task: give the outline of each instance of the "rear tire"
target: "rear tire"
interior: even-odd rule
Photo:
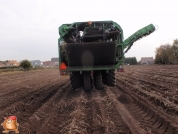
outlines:
[[[108,74],[107,72],[106,79],[106,85],[112,87],[114,87],[116,84],[115,74],[115,70],[110,70]]]
[[[70,74],[70,80],[73,91],[74,90],[81,87],[82,85],[82,74],[81,76],[80,72],[72,72],[72,74]]]
[[[115,86],[116,82],[115,77],[115,70],[109,70],[108,74],[106,71],[102,71],[102,80],[104,84],[111,87]]]
[[[91,75],[90,72],[85,72],[83,73],[84,85],[84,90],[86,91],[90,91],[90,90],[92,87]]]
[[[104,71],[101,72],[102,78],[103,85],[104,83],[106,86],[106,79],[107,73]]]
[[[99,89],[103,89],[104,88],[102,79],[102,75],[100,71],[95,71],[94,74],[94,82],[95,88],[99,90]]]

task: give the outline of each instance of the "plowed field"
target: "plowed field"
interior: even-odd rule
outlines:
[[[116,87],[109,87],[105,86],[102,90],[93,89],[89,92],[85,92],[82,88],[73,90],[71,88],[68,76],[59,77],[59,71],[55,69],[8,73],[0,74],[0,123],[2,123],[4,119],[2,118],[12,115],[17,116],[17,121],[19,124],[19,132],[22,134],[165,134],[178,134],[178,66],[174,65],[165,66],[155,65],[140,65],[135,66],[125,66],[125,72],[116,72]],[[0,126],[0,133],[4,130],[2,126]],[[16,132],[9,132],[10,134],[14,134]]]

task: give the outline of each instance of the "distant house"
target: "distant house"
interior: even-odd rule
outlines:
[[[39,60],[32,60],[34,61],[30,61],[32,66],[34,67],[38,67],[43,66],[43,63]]]
[[[16,60],[11,60],[7,62],[6,65],[7,67],[14,66],[19,66],[21,64]]]
[[[57,68],[59,63],[59,58],[51,58],[51,62],[53,62],[54,63]]]
[[[55,62],[49,61],[44,61],[43,64],[44,67],[55,67]]]
[[[140,64],[154,64],[154,60],[153,57],[142,57],[140,61]]]
[[[6,65],[0,62],[0,67],[5,67]]]

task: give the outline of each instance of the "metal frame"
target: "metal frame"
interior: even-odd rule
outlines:
[[[130,49],[134,42],[135,42],[141,38],[150,34],[155,31],[156,28],[155,27],[153,24],[150,24],[144,27],[133,34],[124,41],[123,40],[123,31],[119,24],[113,21],[93,21],[93,27],[95,27],[96,23],[103,23],[103,27],[108,23],[112,23],[114,27],[115,27],[120,31],[121,37],[121,41],[117,40],[116,45],[116,52],[118,48],[118,46],[122,46],[121,47],[122,54],[121,57],[116,57],[116,59],[117,63],[115,65],[109,66],[87,67],[75,67],[69,68],[64,71],[66,71],[70,72],[71,71],[86,71],[103,70],[109,70],[118,69],[119,66],[123,63],[124,59],[124,54]],[[59,32],[60,38],[58,40],[58,45],[59,63],[59,68],[61,63],[62,58],[60,52],[60,41],[64,41],[65,36],[67,35],[70,30],[84,23],[89,23],[87,22],[75,22],[71,24],[62,24],[59,28]],[[125,48],[127,50],[124,52]],[[120,58],[122,59],[117,59]]]

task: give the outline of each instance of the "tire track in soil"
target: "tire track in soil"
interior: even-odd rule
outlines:
[[[107,87],[106,87],[102,90],[98,90],[94,89],[90,92],[92,93],[86,93],[84,94],[88,101],[87,104],[88,104],[87,106],[88,110],[86,110],[87,115],[91,115],[91,117],[88,117],[87,123],[88,123],[90,127],[88,127],[93,129],[88,129],[87,133],[90,134],[112,134],[125,133],[129,133],[130,130],[129,129],[120,116],[117,111],[112,104],[111,100],[108,99],[108,96],[106,90]]]
[[[122,77],[124,77],[129,81],[133,83],[139,82],[140,83],[143,85],[143,84],[146,85],[147,88],[150,87],[150,89],[154,89],[154,90],[158,91],[164,95],[166,92],[164,91],[170,91],[168,92],[172,91],[177,88],[177,85],[173,83],[167,84],[169,83],[166,83],[163,81],[162,80],[160,84],[160,80],[151,79],[150,77],[146,77],[142,75],[138,76],[130,76],[126,74],[124,74],[126,75],[122,74]]]
[[[85,90],[81,88],[78,90],[71,90],[65,99],[69,99],[68,104],[68,109],[73,109],[71,110],[67,110],[67,114],[66,112],[59,116],[64,116],[69,120],[62,120],[65,121],[65,122],[61,124],[60,122],[60,126],[59,133],[64,134],[75,134],[73,133],[80,134],[78,133],[86,134],[90,133],[92,130],[90,125],[88,121],[89,119],[90,121],[91,117],[89,113],[88,115],[88,111],[90,111],[90,106],[89,108],[90,103],[86,97],[85,94],[87,93],[84,91]],[[77,95],[75,92],[77,91]],[[74,96],[73,94],[74,91]]]
[[[113,133],[118,134],[118,132],[129,133],[128,128],[124,123],[121,118],[121,116],[119,120],[118,116],[118,112],[116,110],[114,116],[111,116],[114,114],[111,114],[110,118],[106,116],[105,112],[107,113],[104,107],[103,102],[105,99],[106,94],[105,90],[101,91],[96,90],[94,89],[90,92],[86,92],[81,89],[77,91],[77,93],[70,90],[66,93],[64,97],[58,102],[59,106],[56,108],[51,112],[50,112],[52,115],[48,120],[39,130],[43,130],[38,133],[55,133],[60,133],[65,134],[69,133],[73,134],[74,133],[95,134],[108,133],[106,134]],[[115,110],[111,111],[112,110],[108,109],[108,112],[112,112]],[[45,125],[48,123],[48,126]],[[73,97],[73,93],[75,94]],[[115,127],[114,123],[116,123]]]
[[[119,132],[121,133],[136,134],[146,134],[146,131],[141,128],[137,121],[138,120],[135,120],[125,106],[125,104],[123,104],[120,102],[128,103],[130,102],[125,102],[125,100],[121,101],[121,102],[118,100],[119,96],[123,95],[122,94],[121,91],[118,90],[114,87],[110,87],[106,89],[106,91],[108,96],[107,101],[111,103],[110,106],[110,112],[111,116],[116,123],[114,124],[117,124],[117,128],[119,128],[116,132],[116,134]]]
[[[105,129],[104,122],[103,123],[104,118],[102,114],[102,110],[100,104],[99,104],[101,101],[100,90],[92,89],[88,95],[88,91],[85,95],[88,101],[86,107],[87,108],[86,113],[88,115],[90,115],[87,121],[90,127],[89,127],[87,132],[90,134],[102,134],[100,133],[104,134],[105,133]]]
[[[13,74],[17,77],[13,78],[12,76],[8,76],[11,77],[10,81],[7,77],[6,80],[3,76],[2,78],[3,79],[0,89],[0,96],[10,95],[12,92],[12,94],[18,92],[16,93],[23,91],[24,89],[28,90],[32,90],[30,89],[35,86],[40,86],[38,87],[42,86],[41,83],[48,83],[53,79],[48,79],[55,74],[53,73],[57,70],[52,70],[52,72],[48,73],[49,70],[48,69],[46,73],[46,69],[44,74],[42,71],[38,71],[34,72],[33,71],[29,72],[23,72],[25,73],[21,74],[21,77],[16,76],[16,74]],[[47,75],[48,77],[47,79],[43,79],[46,78]],[[18,88],[16,88],[16,85],[18,85]],[[17,80],[18,78],[19,79],[18,81],[20,82],[17,82]],[[43,74],[38,74],[38,73],[42,73]],[[6,81],[5,83],[3,82]],[[32,80],[34,81],[31,81]]]
[[[63,100],[64,103],[60,104],[60,105],[57,110],[56,108],[53,113],[53,114],[56,113],[55,120],[55,122],[52,118],[50,121],[50,125],[52,123],[53,125],[51,126],[55,126],[55,124],[58,124],[58,127],[54,128],[54,127],[49,129],[51,130],[46,130],[47,133],[65,133],[63,134],[72,133],[81,133],[90,134],[90,133],[94,134],[98,134],[103,133],[105,132],[103,128],[104,128],[103,124],[99,124],[98,121],[101,121],[99,117],[101,117],[98,115],[101,115],[101,110],[100,110],[99,103],[91,98],[95,97],[94,94],[97,93],[92,90],[91,92],[86,92],[82,89],[81,89],[73,91],[71,89],[59,103]],[[41,133],[45,133],[45,129],[44,131]]]
[[[7,95],[1,96],[0,101],[0,109],[3,109],[8,107],[6,106],[15,105],[13,104],[17,102],[18,103],[20,103],[18,102],[27,98],[29,98],[29,93],[30,95],[33,94],[38,96],[37,92],[41,91],[41,92],[46,89],[48,89],[51,85],[55,85],[58,81],[59,80],[55,80],[51,82],[40,87],[40,89],[35,87],[35,88],[27,90],[25,89],[18,91],[20,92],[15,92],[11,94],[12,93],[7,93],[10,95]],[[34,99],[33,95],[31,98],[32,99]]]
[[[28,97],[29,94],[36,94],[36,92],[40,89],[36,88],[30,89],[27,90],[23,88],[24,89],[19,89],[18,91],[14,91],[6,94],[2,96],[0,96],[1,97],[0,100],[0,109],[2,109],[6,107],[8,106],[6,105],[14,104],[12,103],[19,102],[21,100],[22,100]],[[49,84],[45,84],[47,85],[44,85],[40,88],[43,89],[48,88]],[[50,85],[55,83],[59,80],[55,81],[51,83],[50,84]]]
[[[123,84],[118,82],[117,87],[120,90],[127,94],[133,99],[133,103],[127,104],[126,106],[127,108],[136,120],[139,121],[139,122],[141,126],[145,131],[146,129],[148,133],[153,134],[164,134],[162,133],[169,134],[174,134],[178,133],[178,128],[175,122],[167,116],[161,111],[159,110],[151,104],[144,98],[135,93],[128,91],[130,90],[123,85]],[[127,96],[126,100],[128,98]]]
[[[80,99],[83,101],[79,101],[83,103],[79,103],[80,107],[80,110],[82,110],[83,119],[82,122],[84,122],[85,126],[84,129],[87,130],[82,133],[89,134],[104,134],[106,131],[106,127],[104,123],[104,118],[102,113],[102,109],[100,105],[102,96],[106,95],[104,94],[106,93],[101,93],[104,91],[99,91],[95,89],[90,90],[92,91],[86,92],[84,90],[83,88],[82,95],[83,99]]]
[[[18,117],[18,123],[19,121],[21,125],[22,124],[27,121],[28,117],[36,111],[34,110],[36,110],[43,105],[43,103],[47,102],[50,98],[51,97],[55,94],[60,86],[65,84],[66,82],[65,78],[61,83],[57,83],[57,85],[54,81],[53,85],[51,82],[51,85],[45,86],[35,91],[37,92],[33,93],[35,92],[30,93],[30,95],[25,97],[24,99],[19,102],[17,102],[13,104],[9,107],[6,108],[0,112],[0,116],[3,117],[3,114],[6,117],[10,115],[14,115]],[[20,124],[19,128],[19,130],[21,126]],[[3,128],[0,128],[0,132],[1,130]]]
[[[80,125],[82,114],[81,110],[79,108],[80,105],[79,105],[81,94],[82,93],[81,89],[76,90],[72,90],[71,87],[72,86],[68,86],[64,89],[65,91],[66,92],[62,94],[62,97],[58,97],[61,99],[57,99],[56,103],[56,107],[51,110],[50,114],[51,116],[47,119],[46,123],[44,123],[40,129],[41,131],[37,132],[37,134],[45,133],[50,134],[64,133],[64,134],[73,130],[73,131],[77,131],[77,129],[74,129],[74,126],[77,127],[82,130],[80,127],[84,127],[82,126],[83,121]],[[47,126],[45,125],[48,124]],[[79,113],[81,114],[78,114]]]
[[[136,80],[134,83],[133,80],[129,80],[129,79],[124,77],[123,79],[123,77],[118,80],[121,82],[126,86],[132,88],[136,92],[141,95],[153,102],[158,108],[164,109],[164,111],[168,114],[172,115],[173,116],[178,115],[178,109],[176,108],[177,106],[177,101],[176,97],[171,95],[172,96],[168,96],[168,93],[167,96],[162,95],[161,92],[157,91],[158,90],[153,87],[152,89],[151,85],[149,89],[148,87],[150,86],[137,85],[137,83],[135,86]],[[174,94],[176,94],[175,92]]]
[[[0,94],[0,97],[5,96],[7,96],[19,93],[23,91],[24,90],[28,90],[26,91],[31,90],[32,90],[32,87],[36,87],[37,86],[41,87],[45,85],[42,85],[39,83],[48,83],[46,85],[49,85],[50,81],[49,79],[46,80],[42,79],[40,80],[33,80],[36,81],[32,83],[32,81],[29,81],[22,84],[20,88],[14,88],[13,84],[12,86],[11,84],[9,88],[9,86],[4,88],[4,90],[3,88]]]
[[[139,72],[134,72],[134,77],[142,76],[142,78],[144,78],[158,81],[159,82],[165,82],[167,86],[168,83],[169,85],[174,84],[178,84],[178,81],[175,80],[176,77],[170,78],[172,77],[168,77],[162,76],[160,78],[160,75],[152,75],[149,73],[145,73],[141,72],[143,73]]]
[[[64,97],[67,92],[66,88],[67,90],[69,87],[69,82],[63,84],[62,85],[57,87],[57,92],[52,96],[50,98],[47,102],[42,105],[44,106],[42,106],[35,111],[37,112],[33,112],[29,118],[28,117],[27,123],[26,121],[22,127],[21,125],[22,129],[21,132],[26,133],[32,132],[39,133],[44,133],[40,131],[46,130],[46,126],[47,128],[49,124],[48,123],[50,119],[54,116],[54,112],[53,114],[54,109],[56,109],[57,102],[64,98]]]

